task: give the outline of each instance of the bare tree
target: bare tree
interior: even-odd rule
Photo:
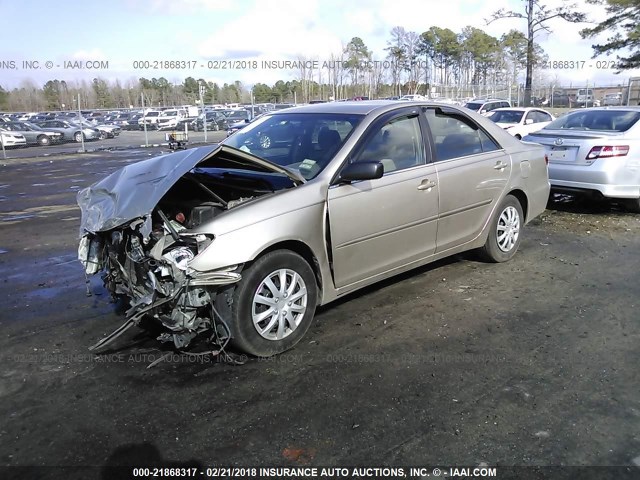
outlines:
[[[565,0],[562,6],[554,8],[547,7],[541,0],[522,0],[524,6],[523,11],[517,11],[502,9],[498,10],[492,14],[490,18],[486,21],[487,25],[494,21],[506,18],[519,18],[527,20],[527,31],[526,72],[524,106],[530,106],[531,102],[531,93],[533,77],[533,68],[535,60],[535,39],[537,34],[542,31],[551,32],[550,28],[546,25],[548,21],[556,18],[560,18],[571,23],[577,23],[584,22],[586,17],[584,13],[576,12],[577,4],[567,4]]]

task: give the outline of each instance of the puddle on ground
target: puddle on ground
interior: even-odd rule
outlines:
[[[8,250],[7,250],[0,248],[0,254],[3,254],[8,253]]]

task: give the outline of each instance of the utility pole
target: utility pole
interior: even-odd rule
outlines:
[[[148,136],[146,118],[146,110],[144,104],[144,94],[145,93],[141,92],[141,104],[143,111],[143,127],[145,135],[145,147],[148,147]]]
[[[207,88],[201,83],[199,83],[199,98],[202,109],[204,129],[204,141],[206,144],[207,140],[207,114],[204,103],[203,98],[205,92],[205,88]],[[197,124],[197,119],[196,121],[196,126]]]
[[[80,128],[80,133],[82,148],[82,153],[86,153],[84,139],[84,127],[82,123],[83,119],[81,114],[80,101],[80,93],[78,93],[78,117]]]

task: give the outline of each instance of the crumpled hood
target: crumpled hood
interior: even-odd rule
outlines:
[[[162,198],[179,179],[203,161],[220,152],[232,153],[240,163],[262,167],[266,170],[286,175],[298,184],[304,183],[304,179],[290,170],[235,148],[220,144],[195,148],[156,157],[125,166],[95,184],[80,191],[77,196],[77,201],[81,211],[80,237],[88,232],[93,233],[110,230],[133,220],[149,215]]]
[[[81,211],[80,235],[84,235],[87,231],[93,233],[112,229],[132,220],[149,214],[161,199],[176,182],[199,163],[221,147],[214,145],[185,150],[148,159],[123,167],[95,184],[78,192],[77,201]]]

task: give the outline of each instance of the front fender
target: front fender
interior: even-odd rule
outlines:
[[[327,263],[327,258],[324,240],[323,222],[324,204],[320,203],[269,218],[217,236],[209,246],[189,263],[190,267],[198,271],[206,271],[219,269],[252,261],[259,256],[261,252],[278,243],[289,241],[300,241],[309,247],[318,261],[322,265]]]

